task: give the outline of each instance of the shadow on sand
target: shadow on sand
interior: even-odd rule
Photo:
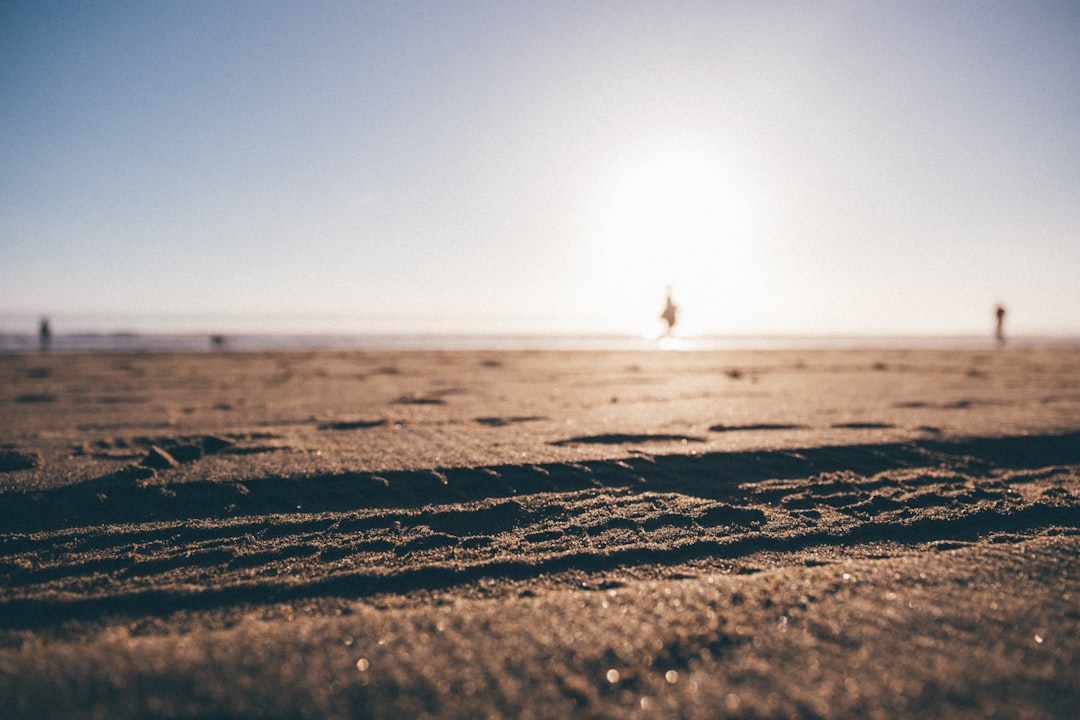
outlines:
[[[815,547],[851,547],[863,543],[950,543],[983,540],[1004,534],[1080,528],[1079,500],[1054,477],[1074,484],[1080,457],[1080,432],[1058,435],[982,438],[764,451],[626,458],[619,460],[378,473],[349,473],[230,482],[164,483],[145,467],[136,466],[86,482],[45,492],[0,494],[0,628],[27,628],[118,614],[157,614],[243,603],[260,604],[321,597],[357,597],[445,588],[491,578],[528,581],[542,575],[569,572],[601,573],[638,565],[675,565],[693,560],[742,558],[757,552],[793,553]],[[206,579],[195,584],[182,578],[193,572]]]

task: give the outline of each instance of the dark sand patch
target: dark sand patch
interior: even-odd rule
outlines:
[[[23,393],[17,395],[13,398],[15,402],[22,404],[43,404],[56,402],[57,396],[51,393]]]
[[[320,423],[317,429],[324,430],[328,430],[343,431],[361,429],[366,429],[385,426],[388,420],[382,419],[377,420],[338,421]]]
[[[676,434],[632,434],[609,433],[596,435],[578,436],[549,443],[555,446],[561,446],[575,444],[602,444],[606,445],[635,444],[659,442],[703,443],[704,439],[699,437]]]
[[[513,416],[509,417],[479,417],[474,419],[474,422],[491,427],[500,427],[515,424],[542,421],[549,419],[542,416]]]
[[[760,431],[785,430],[806,429],[804,425],[780,423],[758,423],[756,424],[728,425],[720,424],[711,426],[709,430],[713,432]]]
[[[112,405],[137,404],[150,402],[150,398],[146,396],[130,395],[104,395],[97,398],[97,402],[103,405]]]
[[[9,472],[18,470],[31,469],[43,466],[43,460],[40,454],[33,452],[26,452],[9,449],[0,449],[0,472]]]
[[[983,401],[967,399],[958,400],[942,403],[938,403],[923,401],[913,401],[894,403],[893,407],[900,409],[921,409],[928,408],[948,410],[969,409],[978,406],[983,406],[1001,404],[989,401]]]
[[[445,404],[445,400],[440,397],[429,396],[403,395],[393,401],[395,404],[416,405],[441,405]]]

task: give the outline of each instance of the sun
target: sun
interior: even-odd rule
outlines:
[[[601,263],[606,297],[620,312],[641,314],[647,335],[655,325],[653,316],[659,313],[665,287],[670,285],[682,309],[679,329],[690,332],[706,332],[711,308],[724,302],[737,286],[747,281],[745,270],[746,205],[740,199],[732,180],[704,155],[682,154],[662,154],[639,163],[614,184],[601,234]]]

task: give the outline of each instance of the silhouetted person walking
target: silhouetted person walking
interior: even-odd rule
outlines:
[[[671,294],[671,287],[668,285],[667,292],[666,303],[663,311],[660,316],[667,323],[667,329],[666,334],[670,336],[677,321],[677,316],[678,308],[673,302]]]
[[[41,352],[48,352],[51,346],[51,336],[52,336],[49,319],[44,317],[40,319],[39,330],[39,345]]]
[[[1006,311],[1003,305],[998,304],[995,310],[996,323],[995,330],[995,337],[998,344],[1003,344],[1005,341],[1003,327]]]

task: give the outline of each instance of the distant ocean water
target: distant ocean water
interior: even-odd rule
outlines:
[[[209,334],[193,333],[143,333],[127,332],[105,333],[57,333],[51,339],[51,350],[59,352],[200,352],[223,351],[246,352],[332,350],[606,350],[621,351],[644,350],[727,350],[885,348],[989,349],[995,346],[994,338],[981,336],[724,336],[649,338],[624,335],[402,334],[338,334],[258,333],[226,335],[221,345],[214,345]],[[26,353],[39,351],[38,337],[34,333],[0,333],[0,353]],[[1040,337],[1009,337],[1008,347],[1052,346],[1080,348],[1080,337]]]

